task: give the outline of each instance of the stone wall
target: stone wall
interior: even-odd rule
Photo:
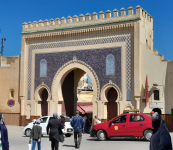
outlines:
[[[19,89],[19,85],[20,79],[19,81],[20,75],[19,76],[20,68],[20,56],[12,57],[8,57],[0,56],[1,63],[0,70],[0,106],[0,112],[4,113],[15,114],[19,114],[20,112],[20,106]],[[7,105],[8,100],[12,100],[11,99],[15,101],[15,105],[11,107]],[[13,91],[12,96],[10,92],[10,91]]]

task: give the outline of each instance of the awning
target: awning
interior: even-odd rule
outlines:
[[[85,114],[84,110],[81,109],[81,107],[77,106],[77,110],[83,114]]]
[[[80,106],[85,112],[86,113],[92,113],[93,111],[93,105],[80,105]]]

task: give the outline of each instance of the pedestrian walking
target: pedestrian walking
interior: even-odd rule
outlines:
[[[0,126],[0,139],[2,147],[2,150],[9,150],[9,145],[8,136],[8,132],[4,122],[4,120],[2,116],[2,113],[0,113],[0,119],[1,121]]]
[[[161,109],[157,108],[154,108],[151,113],[152,115],[152,125],[154,129],[153,130],[153,134],[150,140],[150,150],[172,150],[172,146],[171,137],[167,128],[166,125],[165,121],[162,119],[161,114],[162,114]]]
[[[97,123],[98,117],[96,115],[94,118],[94,125],[98,124]]]
[[[92,125],[92,122],[90,118],[88,117],[87,116],[86,123],[86,133],[90,133],[90,129]]]
[[[76,111],[76,116],[74,116],[71,122],[71,126],[73,127],[74,131],[74,136],[75,148],[79,149],[80,147],[82,136],[82,130],[84,126],[84,122],[83,118],[79,115],[79,111]],[[77,138],[78,136],[78,140]]]
[[[83,133],[84,134],[86,130],[85,127],[86,120],[87,118],[87,114],[85,114],[83,118],[84,122]]]
[[[64,128],[64,124],[63,126],[62,122],[65,122],[65,118],[63,116],[59,116],[62,118],[58,118],[58,114],[56,113],[53,114],[53,119],[50,120],[47,127],[47,134],[49,134],[49,139],[51,142],[51,146],[52,150],[58,150],[59,144],[59,142],[63,142],[64,140],[64,136],[62,130]],[[50,133],[49,131],[50,128]]]
[[[98,117],[97,124],[101,123],[101,117]]]
[[[2,114],[3,113],[0,113],[1,119],[0,120],[0,124],[4,124],[3,123],[5,124],[4,118]]]
[[[35,122],[35,124],[32,129],[31,131],[30,140],[32,139],[32,150],[36,150],[35,149],[36,144],[37,142],[38,150],[41,150],[41,142],[42,128],[40,125],[40,121],[41,123],[40,119],[37,119]]]

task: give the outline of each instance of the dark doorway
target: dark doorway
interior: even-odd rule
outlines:
[[[117,116],[117,103],[115,102],[117,98],[118,95],[116,90],[113,88],[109,89],[109,90],[107,94],[108,103],[107,106],[107,119],[108,121],[112,119]]]
[[[48,97],[48,93],[46,89],[45,88],[42,92],[41,98],[42,98],[41,108],[42,110],[42,116],[47,116],[48,114],[48,105],[47,101]]]
[[[62,91],[64,102],[63,100],[62,107],[62,115],[65,115],[71,117],[75,115],[74,113],[76,109],[76,104],[75,106],[76,102],[74,100],[74,93],[75,95],[74,90],[74,71],[71,71],[65,78],[63,83],[62,86]]]

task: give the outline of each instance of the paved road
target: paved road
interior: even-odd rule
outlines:
[[[149,150],[149,142],[144,140],[125,138],[127,139],[116,138],[106,141],[97,141],[96,138],[92,138],[88,136],[90,135],[84,134],[82,139],[81,150],[112,150],[128,150]],[[23,134],[23,130],[18,126],[7,126],[9,134],[9,136],[10,150],[27,150],[28,148],[28,146],[29,138],[24,136]],[[60,143],[59,150],[71,150],[75,149],[73,137],[69,137],[71,138],[65,138],[65,139],[64,143]],[[48,136],[44,136],[41,141],[42,150],[51,150],[50,146],[51,146]]]

